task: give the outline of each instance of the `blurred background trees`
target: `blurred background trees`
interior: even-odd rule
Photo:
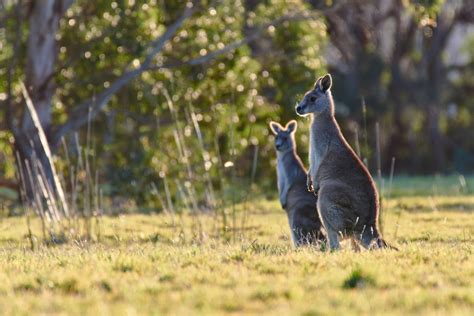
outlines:
[[[374,172],[375,122],[381,125],[381,156],[387,173],[392,156],[397,158],[396,173],[472,172],[474,168],[473,122],[474,24],[474,5],[472,1],[322,1],[284,0],[200,1],[121,0],[115,1],[49,0],[0,0],[0,156],[0,185],[18,187],[16,170],[30,158],[41,161],[45,174],[49,172],[49,163],[38,145],[38,137],[25,106],[19,82],[25,83],[64,178],[68,178],[68,161],[88,155],[98,173],[105,196],[130,199],[141,205],[165,207],[187,195],[190,204],[209,206],[217,194],[232,194],[237,184],[247,188],[254,178],[254,191],[273,192],[275,180],[273,143],[266,124],[271,119],[285,122],[295,117],[294,105],[299,96],[309,88],[317,77],[328,71],[334,75],[337,116],[350,143],[355,146],[358,136],[363,155]],[[298,149],[304,159],[307,155],[307,120],[299,120]]]
[[[447,133],[448,127],[459,114],[458,109],[466,107],[453,101],[451,92],[472,70],[472,58],[474,50],[472,43],[474,15],[474,3],[470,1],[435,1],[353,1],[334,5],[336,9],[325,14],[331,46],[329,50],[334,52],[327,57],[337,57],[328,59],[329,67],[344,84],[335,87],[335,96],[350,108],[356,107],[359,99],[364,97],[375,120],[383,120],[384,131],[384,157],[396,157],[398,168],[407,172],[416,173],[465,171],[474,157],[463,149],[467,145],[453,140]],[[461,154],[465,160],[454,162],[453,157]],[[319,1],[312,1],[313,8],[318,8]]]

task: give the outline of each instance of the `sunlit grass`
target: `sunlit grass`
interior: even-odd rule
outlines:
[[[219,229],[216,218],[209,215],[173,217],[169,215],[133,215],[102,218],[100,242],[82,241],[47,247],[38,242],[38,249],[32,252],[26,233],[25,217],[10,218],[1,220],[0,249],[0,309],[3,314],[56,313],[81,314],[213,314],[218,315],[226,313],[279,315],[284,314],[390,314],[399,313],[420,314],[470,314],[474,307],[474,216],[474,198],[470,196],[433,197],[400,197],[386,202],[385,238],[399,247],[400,251],[353,252],[347,243],[343,251],[335,253],[324,253],[314,249],[293,250],[290,246],[286,217],[276,201],[259,201],[248,204],[250,214],[246,229],[238,232],[238,239],[232,243],[214,232]],[[199,220],[203,228],[198,236],[195,223]],[[34,232],[39,231],[36,221],[32,226]]]

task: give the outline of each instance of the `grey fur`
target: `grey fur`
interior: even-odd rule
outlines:
[[[332,250],[339,248],[339,235],[355,237],[366,248],[388,247],[381,235],[377,226],[379,209],[379,202],[377,190],[371,175],[352,149],[343,136],[334,115],[334,104],[330,89],[332,82],[331,76],[329,74],[317,80],[314,88],[305,94],[304,98],[296,107],[297,114],[304,116],[310,114],[312,118],[310,137],[310,168],[308,185],[312,185],[318,196],[318,212],[328,235],[329,245]]]
[[[294,135],[297,125],[296,121],[293,120],[288,123],[285,128],[278,123],[272,121],[269,126],[275,135],[275,145],[277,153],[277,170],[279,194],[281,204],[287,213],[293,242],[296,247],[306,244],[316,244],[326,242],[320,219],[316,208],[317,198],[315,195],[307,191],[306,184],[307,173],[297,153],[294,139]]]

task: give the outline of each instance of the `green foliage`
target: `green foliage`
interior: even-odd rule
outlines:
[[[164,179],[168,178],[170,194],[177,207],[184,207],[182,195],[194,194],[202,201],[210,177],[214,188],[227,196],[230,183],[248,183],[254,154],[258,145],[258,173],[270,177],[265,183],[273,180],[275,176],[270,163],[274,156],[273,147],[268,138],[267,122],[271,119],[288,119],[294,116],[293,106],[295,93],[302,91],[312,83],[317,73],[323,73],[324,65],[321,53],[326,41],[325,27],[321,20],[305,17],[282,22],[280,17],[300,15],[308,9],[304,1],[278,1],[262,2],[255,8],[249,8],[240,1],[225,0],[214,3],[201,2],[201,9],[186,21],[155,59],[156,69],[143,73],[140,77],[113,96],[106,109],[92,124],[92,137],[89,150],[93,152],[94,169],[98,170],[104,194],[111,196],[133,197],[139,204],[162,208],[157,197],[164,194]],[[54,100],[53,113],[55,123],[64,123],[72,110],[83,101],[101,92],[125,71],[138,67],[143,61],[151,42],[162,34],[182,13],[187,1],[88,1],[76,0],[61,20],[58,41],[57,73],[55,79],[57,88]],[[11,18],[0,34],[0,44],[6,48],[0,51],[0,61],[5,65],[12,58],[16,19]],[[250,43],[211,59],[207,63],[193,66],[185,63],[244,39],[254,33],[258,34]],[[9,149],[1,152],[5,177],[13,178],[14,162],[9,133],[1,132],[0,147]],[[87,146],[86,127],[79,132],[79,145],[72,134],[66,139],[72,159],[76,159],[76,148]],[[22,43],[15,73],[17,79],[21,78],[24,71],[25,47]],[[224,169],[223,164],[231,160],[240,167],[233,170]],[[59,160],[66,179],[69,166]],[[24,37],[28,34],[28,22],[24,21]],[[7,9],[13,15],[15,4],[10,4]],[[6,78],[6,69],[0,67],[0,75]],[[263,43],[263,50],[257,46]]]
[[[10,132],[0,131],[0,174],[4,175],[5,178],[14,178],[15,174],[15,169],[13,156],[14,158],[13,151],[12,143],[13,141],[12,136]]]
[[[366,287],[369,286],[375,285],[375,282],[373,278],[369,275],[368,275],[359,268],[357,268],[352,271],[349,276],[345,279],[343,284],[343,288],[348,289],[361,289]]]
[[[441,9],[446,0],[415,0],[413,1],[409,1],[409,6],[414,12],[418,19],[420,19],[422,23],[428,19],[434,19]]]
[[[111,184],[109,194],[135,197],[139,203],[159,206],[156,196],[150,195],[152,184],[163,194],[163,176],[177,181],[169,181],[170,188],[179,203],[179,185],[185,190],[193,190],[201,196],[205,189],[204,176],[208,174],[215,180],[224,172],[222,162],[239,160],[239,168],[234,172],[238,178],[249,176],[251,167],[248,157],[253,155],[255,146],[259,146],[259,170],[269,169],[269,158],[274,155],[266,124],[271,119],[278,119],[281,114],[286,120],[293,116],[293,99],[297,90],[303,91],[323,69],[321,50],[325,42],[325,27],[321,21],[303,19],[277,24],[262,33],[263,38],[214,59],[205,65],[168,68],[148,72],[113,97],[105,113],[93,127],[98,168],[105,171],[101,178]],[[78,3],[70,9],[62,26],[60,64],[72,58],[77,61],[64,69],[58,79],[61,89],[56,114],[60,121],[65,110],[101,90],[128,65],[137,66],[150,40],[157,36],[182,11],[183,5],[174,6],[162,3],[150,5],[145,1],[134,1],[134,5],[120,2],[109,6],[104,4]],[[240,2],[225,1],[194,16],[181,29],[158,58],[158,64],[170,64],[199,57],[243,38],[246,24],[257,26],[276,20],[283,15],[301,11],[306,8],[302,1],[290,4],[283,1],[262,4],[244,21],[244,8]],[[270,46],[271,55],[260,55],[251,44],[263,41]],[[226,186],[224,181],[213,181],[216,187]],[[273,172],[261,172],[274,178]],[[76,89],[79,83],[86,89]]]
[[[294,104],[319,76],[327,72],[328,43],[337,32],[314,2],[301,0],[239,1],[224,0],[215,2],[202,0],[202,8],[186,21],[153,61],[156,68],[144,73],[113,96],[105,110],[93,121],[90,148],[103,193],[118,200],[135,199],[129,204],[153,210],[162,209],[167,202],[166,189],[177,211],[191,205],[209,209],[211,190],[220,204],[245,199],[252,192],[263,192],[267,196],[274,195],[275,183],[273,137],[268,131],[268,120],[285,122],[295,118]],[[77,105],[101,92],[124,72],[142,64],[151,42],[162,34],[183,12],[187,1],[94,1],[76,0],[59,24],[58,55],[54,83],[57,88],[53,104],[53,123],[63,123]],[[388,172],[391,156],[397,157],[396,171],[424,172],[432,159],[430,143],[426,141],[426,96],[421,93],[417,67],[423,60],[422,50],[412,42],[407,42],[408,52],[400,63],[406,79],[401,87],[392,91],[393,76],[391,60],[375,48],[374,40],[364,36],[367,25],[356,19],[354,29],[348,30],[350,39],[362,43],[352,52],[356,56],[348,72],[334,73],[334,89],[338,119],[348,141],[354,145],[356,129],[363,154],[373,168],[374,148],[373,125],[378,120],[381,126],[383,171]],[[445,138],[450,171],[465,173],[473,171],[474,150],[468,136],[472,131],[472,65],[466,67],[459,77],[445,83],[440,101],[440,128]],[[19,51],[13,56],[17,23],[12,0],[4,10],[9,17],[0,28],[0,103],[6,98],[8,67],[15,56],[13,95],[19,101],[18,81],[25,78],[26,41],[28,33],[28,19],[23,20]],[[433,28],[445,2],[440,0],[403,1],[402,15],[415,20],[417,26]],[[0,171],[2,178],[15,179],[15,169],[12,132],[0,130]],[[203,64],[189,65],[190,61],[254,35],[254,39]],[[308,148],[308,122],[300,120],[297,139],[299,155],[306,160]],[[399,102],[404,105],[400,118],[402,130],[390,135],[397,127],[393,120]],[[62,151],[57,159],[66,180],[69,166]],[[334,7],[332,1],[326,1],[323,8],[340,12],[351,8],[344,4]],[[72,160],[76,159],[74,134],[66,138]],[[78,131],[80,145],[85,148],[87,128]],[[474,56],[472,41],[466,40],[465,55]],[[366,101],[367,111],[362,114],[361,97]],[[224,168],[225,162],[232,162],[234,167]],[[258,185],[250,186],[251,176]],[[362,123],[367,120],[367,133]],[[257,168],[253,171],[256,156]],[[0,119],[5,119],[3,110]]]

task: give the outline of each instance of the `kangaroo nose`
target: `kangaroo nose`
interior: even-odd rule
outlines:
[[[296,112],[300,113],[302,109],[302,106],[298,105],[296,108]]]

